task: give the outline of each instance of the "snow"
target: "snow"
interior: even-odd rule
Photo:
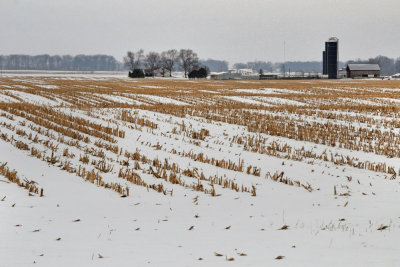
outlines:
[[[302,93],[304,92],[293,90],[284,89],[278,88],[264,88],[260,89],[236,89],[233,91],[240,92],[256,94],[284,94],[282,93],[297,94]]]
[[[278,105],[289,105],[302,106],[307,104],[298,101],[287,99],[275,97],[251,97],[254,99],[262,101],[266,101],[266,102]]]
[[[298,101],[287,99],[280,98],[276,97],[262,97],[264,96],[256,97],[250,96],[246,97],[234,96],[224,96],[224,98],[231,100],[232,100],[243,103],[250,104],[266,106],[281,105],[291,105],[300,106],[305,105],[307,104]]]
[[[217,91],[203,90],[199,90],[199,91],[207,93],[215,94],[219,93]]]
[[[55,85],[50,85],[40,84],[42,85],[37,85],[37,86],[47,89],[58,89],[59,87]]]
[[[148,85],[146,86],[144,85],[140,87],[144,88],[157,89],[161,89],[166,87],[160,86],[152,86]]]
[[[388,98],[378,98],[378,100],[382,100],[390,102],[397,104],[400,103],[400,99]]]
[[[21,71],[15,70],[3,70],[1,76],[4,77],[16,77],[18,78],[23,76],[25,81],[26,77],[38,79],[36,78],[58,78],[64,80],[89,79],[95,80],[98,79],[103,80],[113,78],[127,78],[128,76],[126,72],[121,72],[99,71],[92,71],[88,72],[80,71],[43,71],[25,70]]]
[[[340,101],[352,103],[357,104],[374,105],[378,105],[378,103],[374,102],[374,101],[358,99],[346,98],[343,98],[339,99]]]
[[[132,104],[137,105],[146,104],[144,103],[139,101],[126,97],[118,95],[102,94],[93,94],[95,95],[120,103]]]
[[[10,96],[2,94],[0,94],[0,102],[12,103],[13,102],[19,102],[18,100]]]
[[[398,158],[297,140],[281,136],[249,131],[247,125],[229,124],[189,114],[183,117],[155,112],[148,105],[137,108],[99,108],[81,109],[60,107],[58,102],[20,90],[0,90],[21,97],[24,102],[50,106],[57,111],[101,125],[125,131],[125,138],[113,137],[123,153],[114,153],[104,149],[104,159],[115,168],[101,175],[105,182],[116,182],[130,189],[129,196],[123,197],[115,191],[98,186],[62,169],[60,161],[54,165],[30,155],[31,151],[18,150],[12,143],[0,138],[0,164],[5,163],[23,179],[34,180],[44,191],[44,197],[29,194],[0,174],[0,267],[21,266],[206,266],[400,266],[400,215],[396,206],[399,199],[399,177],[391,181],[390,174],[352,167],[306,156],[301,160],[287,159],[287,155],[293,155],[295,150],[303,148],[311,153],[354,157],[358,162],[385,163],[399,171],[400,165]],[[199,103],[211,102],[219,97],[243,103],[260,105],[250,111],[261,114],[274,114],[277,121],[290,117],[295,125],[309,123],[334,124],[352,128],[354,134],[361,129],[375,129],[392,132],[395,138],[399,135],[400,128],[391,129],[381,125],[383,120],[398,120],[397,113],[392,116],[378,113],[320,110],[315,107],[282,95],[297,90],[267,88],[242,90],[251,93],[277,93],[277,97],[254,96],[231,95],[233,90],[200,90],[214,93],[207,98],[198,98]],[[163,184],[169,193],[165,194],[131,183],[117,176],[126,150],[133,152],[138,151],[149,159],[178,164],[181,170],[195,169],[207,176],[225,177],[247,187],[256,186],[256,196],[215,185],[216,197],[156,178],[147,171],[152,164],[139,162],[142,169],[135,170],[147,184]],[[56,141],[61,134],[53,130],[35,131],[33,122],[0,110],[0,133],[24,142],[49,156],[51,152],[45,145],[46,140]],[[110,94],[92,93],[96,97],[101,97],[119,103],[142,104],[141,99],[176,105],[190,105],[164,94],[149,95],[126,91],[120,92],[110,90]],[[292,147],[292,153],[278,152],[275,156],[246,149],[244,144],[232,141],[237,136],[256,139],[263,138],[266,147],[275,143]],[[223,168],[184,156],[188,151],[217,159],[236,163],[243,161],[244,169],[251,166],[260,168],[260,176]],[[68,159],[74,167],[95,168],[91,163],[85,165],[78,160],[84,149],[97,148],[94,143],[100,139],[84,133],[78,132],[91,140],[88,144],[80,141],[81,149],[59,142],[56,156],[66,160],[62,155],[65,148],[76,156]],[[284,171],[284,176],[312,187],[311,193],[302,187],[292,186],[265,178],[267,174]],[[301,115],[273,109],[281,103],[317,111],[317,115]],[[338,101],[376,106],[376,99],[395,102],[394,97],[375,97],[359,99],[341,97]],[[139,119],[148,120],[158,125],[154,128],[119,119],[123,111]],[[209,133],[201,141],[179,130],[183,124],[189,133],[207,129]],[[350,116],[352,120],[336,120],[318,116],[329,112]],[[39,84],[30,77],[15,76],[23,83]],[[103,77],[108,83],[131,83],[126,80]],[[0,93],[0,102],[10,102],[18,100]],[[198,183],[197,179],[180,175],[187,184]],[[376,119],[376,125],[370,125],[357,117]],[[139,87],[155,86],[146,81],[135,81]],[[95,77],[80,77],[85,81],[102,82]],[[35,142],[27,138],[30,133],[42,141]],[[16,134],[12,127],[25,131],[26,135]],[[321,92],[336,90],[334,83]],[[211,188],[210,182],[200,181],[205,188]],[[134,160],[128,159],[129,168],[134,168]],[[63,79],[76,79],[69,75],[59,76]],[[90,101],[91,93],[85,92],[84,97]],[[388,226],[385,230],[376,230],[383,225]],[[72,141],[70,137],[64,136],[64,141]],[[91,161],[99,158],[89,154]],[[285,258],[277,260],[280,255]]]
[[[37,95],[24,92],[20,91],[10,90],[4,90],[4,92],[6,92],[16,96],[23,99],[24,101],[29,103],[43,105],[51,105],[53,106],[61,104],[59,103],[61,102],[51,100],[47,98]]]
[[[139,94],[137,96],[143,97],[144,98],[149,99],[156,102],[164,104],[184,105],[187,105],[187,103],[176,100],[170,98],[158,96],[151,95]]]
[[[236,96],[224,96],[224,98],[247,104],[260,105],[266,106],[270,106],[270,104],[254,100],[249,98]]]

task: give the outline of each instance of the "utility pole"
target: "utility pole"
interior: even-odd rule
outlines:
[[[285,46],[285,39],[284,42],[284,47],[283,52],[284,58],[283,67],[284,77],[286,77],[286,70],[285,66],[286,62],[286,53],[285,48],[286,44]]]

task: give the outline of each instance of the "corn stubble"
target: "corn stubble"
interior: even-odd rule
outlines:
[[[240,180],[215,174],[211,175],[190,166],[181,167],[179,161],[161,160],[136,150],[130,151],[119,143],[127,137],[127,132],[146,132],[157,140],[159,136],[177,140],[184,140],[189,144],[205,148],[207,152],[197,152],[190,150],[168,149],[158,142],[135,140],[155,151],[161,151],[196,162],[256,178],[265,179],[286,185],[301,188],[311,193],[315,190],[312,185],[298,178],[286,177],[283,171],[270,171],[247,163],[242,158],[236,161],[216,157],[211,149],[212,144],[222,147],[236,147],[244,152],[250,152],[290,161],[296,161],[311,165],[321,162],[338,166],[345,166],[388,174],[391,179],[397,179],[400,171],[384,162],[372,162],[328,151],[317,151],[304,147],[295,147],[287,142],[270,141],[269,136],[281,137],[328,147],[373,153],[391,158],[400,156],[400,136],[394,128],[400,128],[399,107],[385,100],[398,98],[397,93],[383,88],[399,88],[399,82],[361,81],[357,90],[343,82],[331,83],[324,81],[313,81],[308,84],[294,81],[256,81],[246,84],[233,81],[216,81],[204,81],[196,83],[181,81],[147,79],[134,84],[121,80],[63,80],[50,78],[46,80],[59,89],[43,89],[27,82],[16,81],[7,77],[0,77],[0,82],[13,90],[0,90],[0,94],[11,97],[16,103],[0,103],[0,138],[37,159],[59,168],[99,187],[112,190],[123,196],[133,195],[132,188],[138,186],[172,197],[174,188],[179,187],[216,197],[226,190],[257,196],[257,186],[240,184]],[[218,125],[222,123],[244,128],[247,132],[224,133],[218,136],[210,129],[185,122],[187,116]],[[23,182],[3,164],[0,169],[1,174],[31,193],[43,196],[43,190],[30,181]],[[54,101],[62,100],[58,106],[30,104],[12,91],[18,91],[35,95]],[[179,101],[188,105],[179,105],[158,102],[150,96],[158,96]],[[286,90],[278,94],[262,91],[266,87]],[[115,96],[121,96],[136,104],[123,103],[113,100]],[[350,192],[338,193],[335,185],[334,196],[350,196]],[[259,105],[231,99],[255,100]],[[113,182],[107,181],[103,177],[111,175],[115,178]],[[147,116],[145,111],[167,116]],[[168,124],[170,129],[166,131],[159,126]],[[286,100],[280,103],[274,102],[277,98]],[[375,100],[375,105],[366,103]],[[253,89],[261,89],[256,94]]]

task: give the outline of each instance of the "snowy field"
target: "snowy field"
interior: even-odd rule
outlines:
[[[5,74],[0,77],[0,267],[21,266],[309,266],[400,266],[400,183],[400,81],[339,80],[335,81],[254,81],[247,83],[236,81],[196,81],[157,79],[133,80],[117,75],[77,75],[63,74],[43,75]]]

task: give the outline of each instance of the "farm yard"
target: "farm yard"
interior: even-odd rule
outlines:
[[[149,79],[137,80],[119,77],[57,75],[41,76],[0,75],[0,266],[317,266],[400,266],[400,209],[396,206],[400,199],[400,81],[358,80],[248,81],[216,81],[172,79]]]

